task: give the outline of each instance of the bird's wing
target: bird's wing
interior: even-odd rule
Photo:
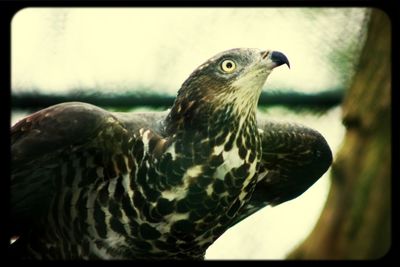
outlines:
[[[240,216],[233,222],[232,226],[255,212],[268,205],[274,206],[297,197],[303,193],[321,177],[327,170],[332,162],[332,154],[328,144],[322,135],[315,130],[298,124],[290,123],[281,123],[263,120],[259,120],[258,123],[262,139],[262,156],[259,171],[256,175],[258,180],[255,190],[247,206],[244,207]]]
[[[139,129],[154,125],[158,116],[121,116],[117,113],[112,113],[92,105],[83,103],[73,102],[57,105],[41,110],[21,120],[11,128],[11,185],[10,189],[12,234],[18,234],[21,230],[21,224],[27,225],[41,215],[46,213],[49,207],[49,202],[62,186],[77,180],[75,176],[81,173],[84,178],[79,185],[85,186],[94,183],[99,179],[110,179],[118,176],[119,169],[123,168],[117,164],[123,161],[128,168],[130,161],[123,157],[135,144],[140,138]],[[137,153],[135,157],[143,157],[143,145],[140,146],[141,152]],[[103,173],[98,175],[97,170],[100,165]],[[77,172],[76,168],[83,168],[85,172]],[[160,137],[155,133],[152,137]],[[142,160],[138,158],[134,160]]]

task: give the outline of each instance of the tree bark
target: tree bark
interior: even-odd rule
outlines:
[[[360,58],[359,67],[352,84],[346,94],[342,105],[343,117],[343,123],[346,127],[346,134],[341,148],[335,157],[331,173],[332,184],[325,207],[313,231],[303,243],[288,255],[287,259],[376,259],[382,257],[389,250],[391,242],[391,91],[391,27],[389,19],[385,13],[377,9],[372,9],[366,42]]]

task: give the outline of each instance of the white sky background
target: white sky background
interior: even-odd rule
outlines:
[[[99,9],[47,9],[32,8],[22,10],[14,17],[12,25],[12,82],[13,90],[29,90],[34,88],[54,92],[79,88],[95,88],[99,87],[114,90],[142,87],[163,90],[174,95],[183,82],[196,67],[215,54],[234,47],[254,47],[262,49],[273,49],[283,52],[291,61],[291,71],[284,67],[271,75],[268,82],[269,88],[283,87],[306,91],[317,91],[342,86],[341,73],[336,70],[337,66],[331,63],[330,53],[339,48],[345,49],[357,40],[360,24],[364,17],[364,9],[348,8],[339,9],[251,8],[170,8],[156,9],[151,8]]]
[[[265,8],[178,8],[70,9],[52,9],[33,8],[20,11],[14,18],[12,24],[12,87],[14,93],[33,90],[52,93],[60,93],[82,88],[89,90],[97,89],[111,91],[149,88],[153,90],[175,95],[181,84],[196,67],[215,54],[236,47],[252,47],[281,51],[289,58],[291,65],[290,71],[286,66],[275,69],[268,79],[264,90],[279,89],[289,89],[305,92],[314,92],[346,86],[353,69],[353,63],[357,62],[357,50],[362,42],[360,31],[366,9],[356,8],[325,9]],[[324,176],[304,194],[296,199],[273,208],[266,208],[226,232],[207,252],[206,259],[281,259],[306,237],[316,222],[325,202],[330,183],[328,175]],[[296,114],[275,108],[270,111],[274,118],[298,122],[319,130],[326,138],[335,154],[345,133],[340,121],[340,108],[333,109],[321,118],[313,115]],[[13,116],[13,123],[23,114]]]

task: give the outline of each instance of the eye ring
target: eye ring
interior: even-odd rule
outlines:
[[[231,73],[236,70],[236,65],[235,61],[234,61],[230,59],[225,59],[227,60],[222,61],[221,65],[221,69],[225,72],[227,73]]]

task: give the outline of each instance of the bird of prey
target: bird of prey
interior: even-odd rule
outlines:
[[[10,256],[27,259],[203,259],[207,248],[229,228],[267,205],[276,205],[294,198],[303,193],[325,173],[332,161],[331,151],[325,139],[315,130],[295,124],[271,122],[256,118],[257,103],[265,81],[275,67],[290,63],[285,55],[278,51],[236,48],[218,54],[199,66],[182,85],[172,107],[165,112],[133,113],[110,112],[90,104],[75,102],[63,103],[46,108],[26,117],[11,128],[11,225],[10,235],[20,237],[10,247]]]

